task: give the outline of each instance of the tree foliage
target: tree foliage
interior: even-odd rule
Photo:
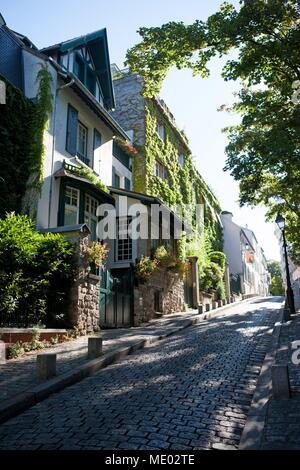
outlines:
[[[66,321],[66,313],[68,302],[68,295],[75,273],[75,267],[73,258],[74,248],[64,237],[58,234],[41,234],[34,229],[34,223],[26,216],[16,215],[12,213],[0,221],[0,326],[31,326],[41,323],[47,326],[56,326]]]
[[[281,270],[281,266],[279,262],[272,260],[268,262],[268,270],[271,276],[270,290],[270,294],[276,296],[285,294],[284,293],[284,288],[282,278]]]
[[[241,123],[236,126],[225,128],[230,142],[226,148],[227,158],[225,170],[230,171],[233,177],[240,182],[240,205],[265,205],[268,209],[267,218],[272,219],[279,210],[287,219],[287,237],[291,245],[291,251],[295,260],[300,252],[300,106],[291,99],[294,92],[293,83],[300,78],[300,26],[299,3],[295,0],[242,0],[238,9],[228,3],[224,3],[217,12],[204,21],[197,20],[191,25],[186,25],[181,22],[171,22],[158,27],[140,29],[141,42],[128,51],[127,62],[131,69],[145,77],[145,95],[150,96],[158,92],[165,77],[172,67],[182,68],[187,67],[204,77],[209,75],[208,63],[212,57],[226,55],[233,50],[237,51],[237,59],[228,59],[223,69],[222,75],[225,80],[239,80],[241,87],[237,101],[233,106],[233,110],[241,115]]]

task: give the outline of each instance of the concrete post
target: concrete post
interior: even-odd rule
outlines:
[[[286,399],[290,398],[290,391],[288,371],[288,365],[273,365],[271,370],[272,376],[272,383],[273,399]]]
[[[197,308],[199,304],[200,300],[199,293],[199,278],[198,265],[197,260],[198,262],[198,257],[194,256],[190,256],[192,257],[188,257],[188,259],[191,265],[191,274],[192,282],[193,302],[193,308]]]
[[[291,320],[290,309],[288,307],[284,307],[284,321],[288,321]]]
[[[203,314],[204,313],[204,309],[202,304],[199,304],[198,307],[198,314]]]
[[[226,297],[230,297],[231,293],[230,288],[230,279],[229,266],[227,261],[226,263],[224,275],[224,279],[225,289]]]
[[[102,337],[98,336],[94,337],[89,337],[88,340],[88,358],[90,359],[94,359],[100,357],[102,354],[102,346],[103,340],[102,342]]]
[[[212,301],[212,309],[216,309],[218,306],[218,302],[216,301]]]
[[[220,300],[218,300],[218,307],[221,307],[222,305],[222,301]]]
[[[2,341],[0,341],[0,364],[5,364],[6,362],[6,352],[5,343]]]
[[[211,307],[209,303],[207,304],[205,304],[205,311],[208,312],[210,311]]]
[[[37,378],[40,380],[46,380],[56,376],[56,358],[57,358],[56,354],[47,353],[43,353],[41,354],[37,354],[37,358],[36,362],[37,368]]]

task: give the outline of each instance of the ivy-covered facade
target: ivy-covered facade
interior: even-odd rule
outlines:
[[[222,226],[219,216],[221,209],[219,202],[204,180],[195,165],[187,138],[184,133],[178,129],[174,117],[164,102],[157,97],[149,99],[143,96],[143,79],[138,75],[120,71],[114,66],[114,86],[117,105],[116,109],[112,114],[132,138],[135,153],[129,147],[128,152],[133,154],[133,189],[138,192],[158,197],[166,204],[171,207],[179,207],[184,217],[188,215],[193,229],[192,234],[179,241],[177,249],[184,255],[196,255],[198,259],[200,278],[200,287],[204,290],[217,289],[219,298],[225,296],[223,277],[225,266],[225,257],[223,253],[223,245]],[[195,225],[196,205],[201,205],[202,224]]]

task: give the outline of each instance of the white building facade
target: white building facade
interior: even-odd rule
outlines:
[[[225,211],[221,214],[221,219],[223,227],[224,247],[224,252],[226,255],[229,269],[231,290],[234,294],[252,295],[267,296],[269,292],[270,276],[267,269],[267,261],[263,250],[259,245],[253,231],[247,228],[243,228],[234,222],[232,213]]]

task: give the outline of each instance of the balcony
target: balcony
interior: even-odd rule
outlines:
[[[91,167],[91,163],[90,159],[78,152],[77,153],[77,157],[86,165],[90,167]]]

